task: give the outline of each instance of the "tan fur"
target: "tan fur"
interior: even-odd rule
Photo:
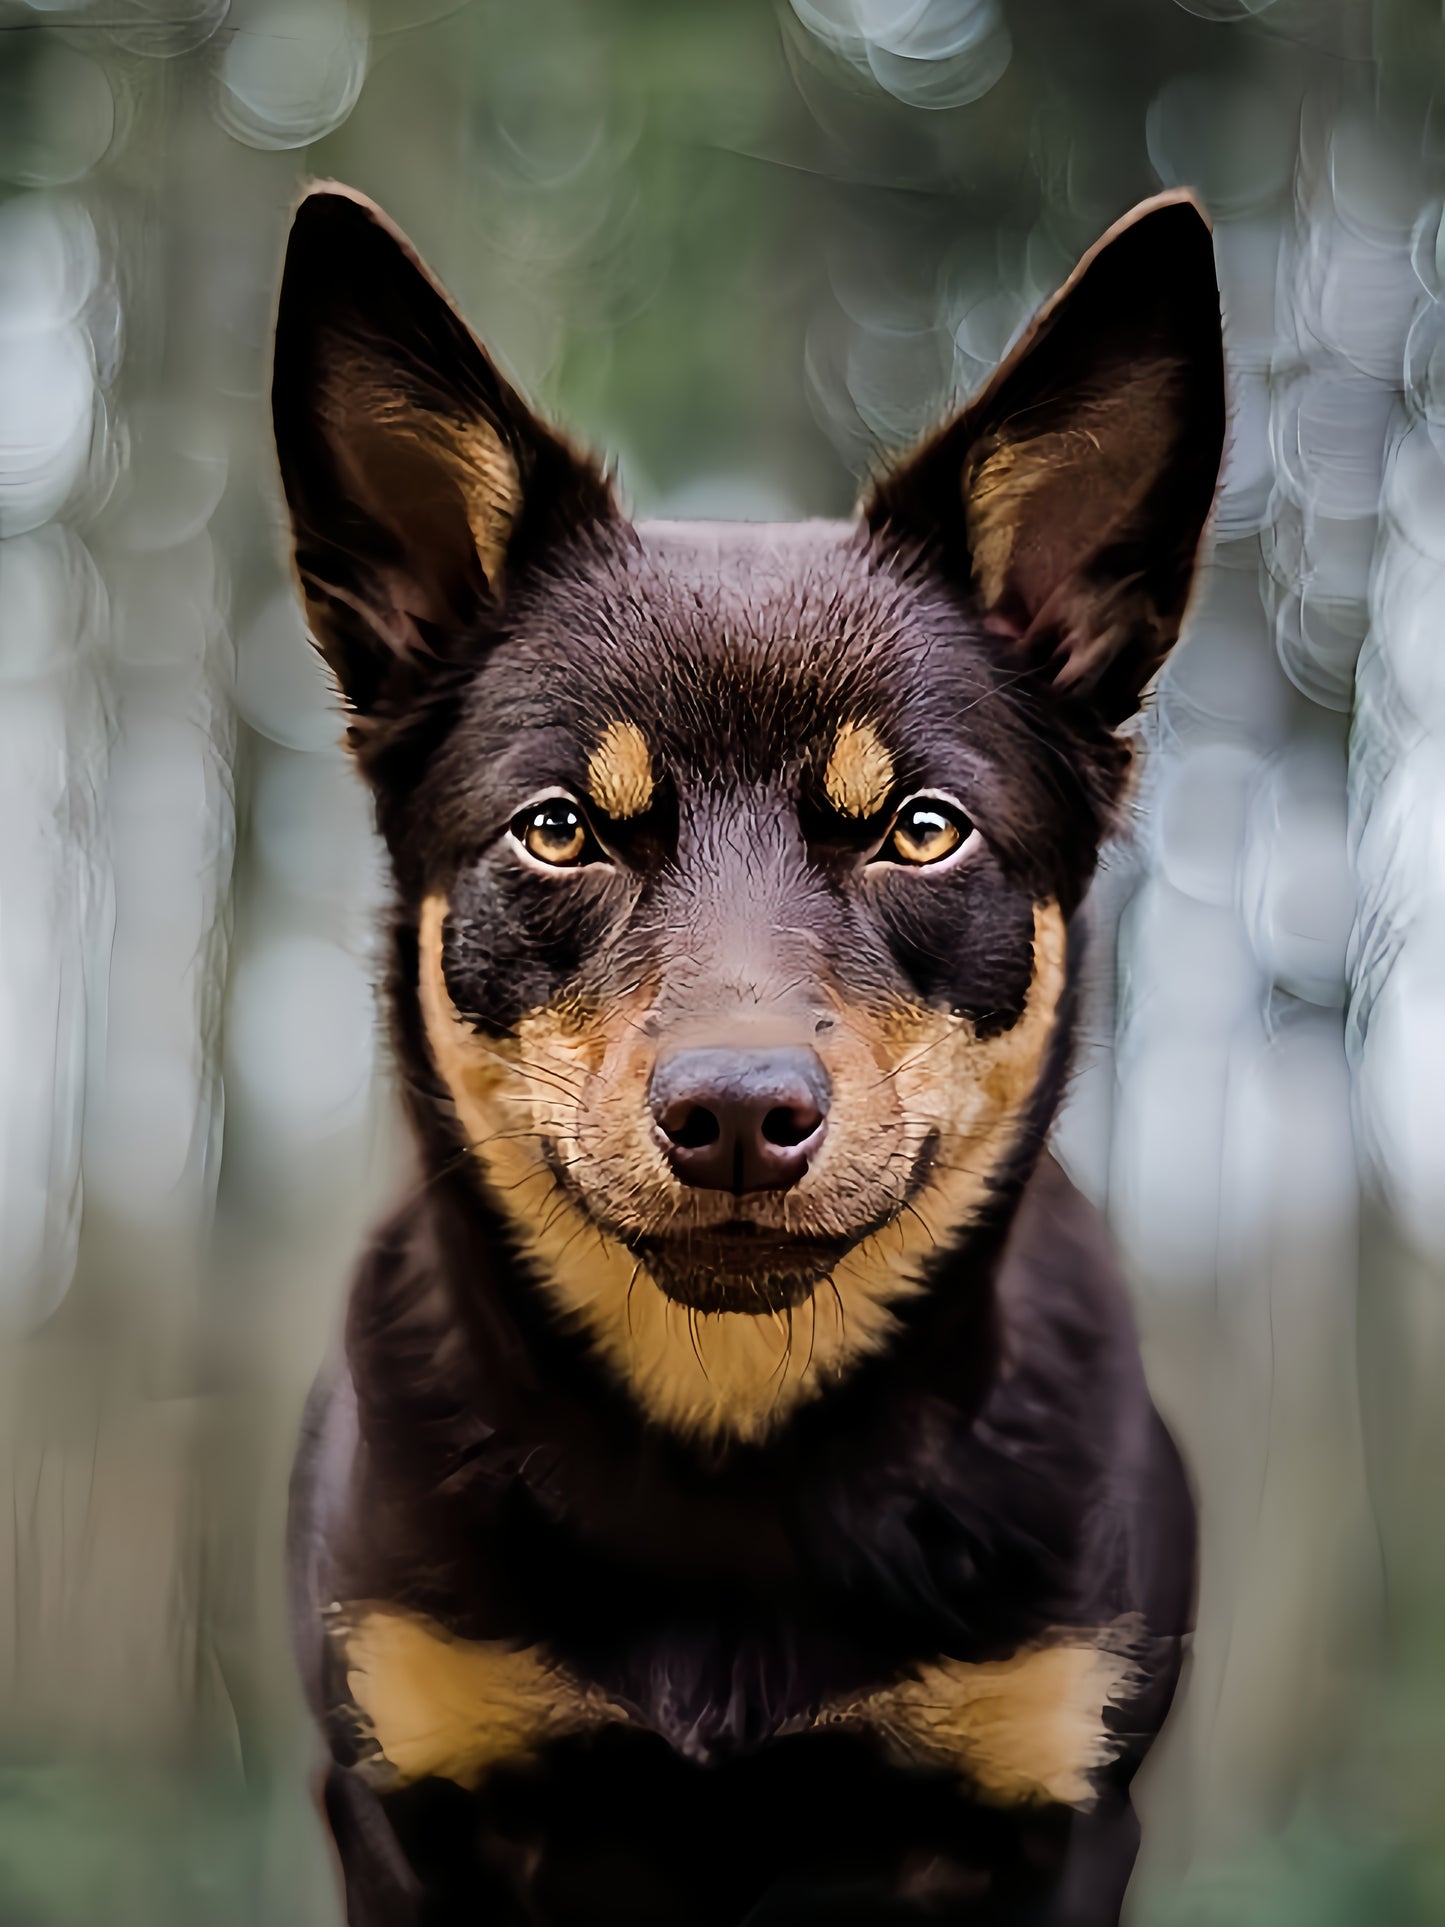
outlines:
[[[437,476],[445,476],[456,489],[485,575],[494,587],[500,582],[506,553],[521,500],[521,484],[516,462],[492,425],[481,419],[465,421],[445,416],[418,404],[365,354],[339,353],[328,378],[323,410],[335,424],[338,456],[359,498],[384,514],[385,505],[378,502],[369,466],[391,479],[391,488],[431,493]],[[409,505],[404,496],[391,507],[404,514]]]
[[[341,1643],[348,1690],[374,1754],[368,1764],[370,1776],[394,1787],[438,1776],[473,1789],[496,1764],[525,1760],[548,1740],[604,1723],[618,1715],[596,1688],[581,1686],[533,1647],[517,1647],[501,1641],[466,1641],[453,1637],[433,1621],[392,1606],[363,1604],[339,1615],[332,1633]]]
[[[649,747],[641,731],[633,722],[620,720],[609,723],[588,760],[588,788],[593,799],[611,818],[624,820],[643,814],[650,807],[654,788]]]
[[[866,721],[848,721],[839,727],[825,770],[825,790],[830,802],[842,814],[863,820],[877,813],[885,804],[895,779],[893,760],[873,725]]]
[[[969,1020],[933,1011],[896,1013],[891,1030],[896,1052],[892,1081],[905,1114],[939,1133],[940,1147],[932,1178],[892,1237],[893,1260],[915,1273],[943,1234],[971,1223],[988,1196],[990,1181],[1017,1138],[1021,1115],[1036,1085],[1066,979],[1067,933],[1062,911],[1053,902],[1036,906],[1033,971],[1025,1011],[1011,1029],[991,1038],[978,1038]]]
[[[970,543],[976,578],[986,603],[997,603],[1010,579],[1030,572],[1031,551],[1043,550],[1084,564],[1112,530],[1128,526],[1169,458],[1173,415],[1168,400],[1177,373],[1172,363],[1160,362],[1141,369],[1103,395],[1077,406],[1061,427],[1015,438],[1005,434],[965,478]]]
[[[448,438],[455,453],[456,471],[466,505],[467,518],[488,582],[498,583],[521,499],[521,483],[515,460],[490,425],[478,422],[454,428]]]
[[[823,1714],[819,1723],[861,1727],[876,1732],[902,1761],[955,1770],[984,1800],[1003,1805],[1052,1802],[1086,1807],[1094,1796],[1093,1776],[1117,1756],[1121,1740],[1103,1723],[1106,1710],[1127,1698],[1136,1681],[1140,1623],[1130,1617],[1096,1634],[1065,1632],[1003,1660],[972,1665],[950,1660],[923,1665],[914,1676]]]
[[[1136,1678],[1137,1620],[1127,1618],[1096,1634],[1065,1632],[1003,1660],[977,1664],[946,1660],[923,1665],[914,1675],[790,1725],[789,1730],[836,1726],[875,1732],[903,1762],[954,1771],[978,1795],[997,1804],[1090,1803],[1094,1777],[1118,1752],[1119,1740],[1104,1723],[1105,1710],[1127,1698]],[[369,1777],[391,1788],[436,1776],[475,1789],[495,1766],[525,1762],[550,1740],[633,1718],[593,1684],[579,1680],[531,1646],[456,1638],[435,1622],[394,1605],[352,1604],[334,1616],[331,1635],[340,1642],[348,1692],[372,1753],[362,1764]]]
[[[634,1051],[644,1004],[598,1017],[567,1007],[535,1012],[505,1044],[483,1041],[459,1016],[447,992],[441,962],[446,900],[435,894],[422,905],[419,995],[429,1047],[487,1179],[559,1313],[579,1323],[643,1410],[673,1429],[708,1436],[762,1437],[779,1417],[841,1378],[895,1330],[894,1307],[921,1288],[922,1269],[939,1236],[972,1220],[987,1196],[989,1181],[1016,1138],[1021,1111],[1039,1073],[1065,979],[1065,926],[1056,904],[1036,909],[1033,977],[1025,1011],[1009,1032],[980,1040],[967,1020],[929,1011],[902,1011],[870,1031],[842,1005],[830,1066],[835,1099],[823,1155],[794,1192],[735,1201],[722,1194],[683,1196],[652,1136],[646,1110],[647,1061]],[[669,1299],[619,1238],[598,1227],[552,1176],[538,1133],[547,1135],[564,1170],[587,1164],[616,1217],[638,1224],[710,1222],[701,1214],[746,1212],[804,1236],[838,1232],[836,1190],[869,1185],[891,1221],[852,1249],[793,1314],[694,1313]],[[929,1181],[902,1213],[905,1177],[935,1132],[939,1149]]]

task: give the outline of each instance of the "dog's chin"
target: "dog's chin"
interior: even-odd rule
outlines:
[[[699,1312],[762,1316],[784,1311],[803,1304],[828,1277],[853,1242],[793,1239],[745,1224],[634,1241],[633,1248],[660,1289],[675,1302]]]

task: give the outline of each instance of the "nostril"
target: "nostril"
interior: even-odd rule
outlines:
[[[700,1149],[716,1143],[720,1135],[720,1125],[717,1117],[709,1108],[699,1105],[669,1107],[660,1120],[662,1130],[672,1143],[681,1149]]]
[[[686,1185],[737,1193],[790,1188],[805,1175],[822,1135],[832,1093],[826,1071],[814,1052],[800,1048],[750,1049],[717,1046],[676,1050],[659,1057],[649,1082],[648,1101],[661,1149],[677,1177]]]
[[[772,1145],[787,1148],[796,1147],[812,1135],[823,1121],[821,1112],[809,1106],[788,1105],[775,1107],[767,1112],[762,1121],[761,1129],[763,1138]]]

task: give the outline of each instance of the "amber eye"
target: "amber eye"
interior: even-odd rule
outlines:
[[[960,848],[973,832],[973,825],[961,809],[947,798],[920,796],[907,800],[899,810],[891,829],[875,859],[916,867],[921,867],[937,864]]]
[[[528,854],[541,863],[558,868],[575,867],[591,854],[593,845],[586,821],[577,802],[564,794],[543,798],[526,806],[513,818],[510,826],[512,835]]]

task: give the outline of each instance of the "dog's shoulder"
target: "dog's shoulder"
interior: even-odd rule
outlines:
[[[1006,1315],[1016,1307],[1066,1297],[1079,1314],[1131,1341],[1134,1329],[1132,1306],[1114,1242],[1100,1210],[1069,1178],[1056,1158],[1047,1152],[1040,1157],[1012,1221],[999,1280],[1000,1296]]]
[[[1140,1355],[1134,1304],[1115,1245],[1101,1212],[1073,1183],[1053,1157],[1045,1153],[1020,1196],[995,1279],[1000,1357],[993,1396],[1006,1401],[1015,1383],[1033,1393],[1047,1383],[1058,1425],[1067,1419],[1090,1435],[1077,1443],[1098,1448],[1087,1455],[1114,1462],[1129,1432],[1143,1423],[1150,1406]]]
[[[1149,1390],[1140,1345],[1134,1297],[1102,1212],[1073,1184],[1051,1156],[1043,1157],[1021,1201],[998,1276],[1002,1360],[981,1425],[1007,1424],[1023,1410],[1046,1405],[1054,1414],[1047,1432],[1063,1477],[1067,1464],[1079,1480],[1077,1570],[1086,1607],[1102,1622],[1118,1611],[1142,1611],[1152,1633],[1176,1645],[1192,1624],[1194,1580],[1193,1500],[1179,1452]]]
[[[330,1576],[332,1538],[354,1464],[357,1436],[355,1391],[345,1359],[339,1353],[325,1362],[306,1399],[290,1481],[286,1533],[287,1623],[307,1700],[319,1712],[324,1694],[325,1651],[320,1616],[334,1589]]]

